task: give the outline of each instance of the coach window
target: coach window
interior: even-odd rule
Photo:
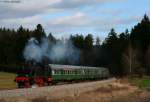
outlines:
[[[78,74],[78,72],[79,71],[75,70],[75,74]]]
[[[64,71],[62,70],[61,69],[60,74],[64,74]]]
[[[76,70],[76,74],[78,75],[78,70]]]
[[[57,74],[57,70],[55,70],[55,74]]]
[[[55,69],[54,71],[53,69],[54,73],[55,75],[56,73]]]
[[[55,74],[54,70],[52,70],[52,74]]]
[[[60,70],[57,70],[57,74],[60,74]]]
[[[67,74],[69,74],[69,71],[67,69]]]
[[[58,70],[56,70],[56,74],[59,74],[61,72]]]
[[[77,70],[77,74],[79,74],[79,70]]]
[[[97,70],[93,71],[96,73],[94,74],[97,74]]]
[[[59,70],[59,74],[61,74],[61,70]]]
[[[74,74],[77,74],[77,70],[74,70]]]
[[[64,70],[61,70],[61,74],[64,74]]]
[[[70,70],[70,74],[72,74],[72,70]]]
[[[69,74],[72,74],[72,71],[70,69]]]
[[[63,74],[65,74],[65,70],[63,70]]]
[[[64,74],[66,74],[66,70],[64,70]]]
[[[84,68],[82,71],[83,76],[85,73]]]
[[[65,74],[67,74],[67,70],[65,70]]]
[[[73,71],[71,69],[71,74],[73,74]]]
[[[68,75],[70,73],[69,69],[68,71]]]

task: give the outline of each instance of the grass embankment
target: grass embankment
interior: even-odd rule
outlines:
[[[16,88],[16,82],[15,84],[14,80],[16,76],[16,74],[3,72],[0,72],[0,90],[5,89],[11,89]]]
[[[142,89],[150,89],[150,76],[146,76],[142,78],[136,78],[130,79],[131,83],[137,86]]]

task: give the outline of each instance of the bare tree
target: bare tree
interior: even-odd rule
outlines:
[[[96,40],[96,45],[100,45],[101,41],[99,37],[97,37]]]
[[[139,75],[143,74],[142,68],[141,65],[142,67],[140,60],[139,62],[140,52],[138,49],[133,48],[131,44],[129,44],[129,45],[125,51],[122,56],[122,65],[124,72],[125,75],[131,75],[132,76],[134,74],[138,74]]]
[[[145,59],[145,64],[149,75],[150,71],[150,47],[149,45],[147,52],[146,50]]]

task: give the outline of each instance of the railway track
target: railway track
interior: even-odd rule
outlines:
[[[32,97],[45,96],[49,95],[53,97],[59,97],[64,95],[65,94],[71,95],[72,94],[75,92],[80,93],[88,91],[93,90],[93,88],[95,88],[101,85],[103,85],[111,83],[116,81],[116,79],[114,78],[110,78],[110,79],[98,81],[76,83],[70,84],[63,84],[63,83],[59,85],[55,85],[43,87],[29,88],[20,89],[4,90],[0,90],[0,98],[15,97]]]

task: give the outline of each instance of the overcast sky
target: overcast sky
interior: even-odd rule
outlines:
[[[0,26],[2,27],[13,28],[17,28],[21,25],[26,28],[33,29],[35,28],[38,23],[42,24],[44,28],[47,33],[52,32],[54,36],[59,37],[68,37],[68,35],[73,34],[81,33],[86,35],[86,34],[90,33],[94,35],[95,37],[98,36],[102,38],[100,39],[104,39],[107,35],[111,28],[115,28],[117,32],[122,32],[127,28],[130,30],[133,26],[139,22],[145,13],[148,15],[150,14],[150,0],[20,0],[21,1],[19,2],[3,2],[6,1],[14,1],[12,0],[0,0]],[[15,1],[19,1],[19,0],[13,0]]]

